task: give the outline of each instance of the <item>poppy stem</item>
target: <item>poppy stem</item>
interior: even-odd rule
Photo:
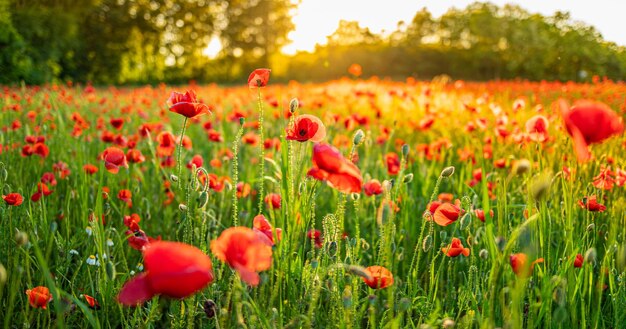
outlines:
[[[179,189],[181,186],[181,180],[180,175],[181,173],[182,155],[183,139],[185,134],[186,126],[188,118],[186,116],[184,119],[182,128],[179,140],[178,159],[177,163],[178,169],[177,167],[178,184]]]
[[[264,110],[261,99],[261,89],[257,88],[258,92],[257,97],[257,102],[259,113],[259,119],[258,124],[259,124],[260,150],[260,174],[259,189],[258,210],[258,214],[262,214],[263,210],[264,194],[264,169],[265,165],[264,152],[264,133],[263,126],[264,114]]]
[[[238,226],[238,199],[237,195],[238,173],[238,158],[239,142],[242,137],[244,128],[243,127],[243,123],[242,121],[233,144],[232,175],[233,179],[232,198],[232,212],[233,226]],[[243,191],[243,185],[242,188]]]

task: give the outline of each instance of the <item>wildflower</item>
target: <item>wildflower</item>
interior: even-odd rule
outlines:
[[[92,175],[98,172],[98,167],[92,164],[86,164],[83,166],[83,170],[84,170],[86,174],[91,175]]]
[[[275,242],[274,236],[271,224],[269,222],[263,215],[256,215],[253,220],[253,229],[261,239],[265,241],[269,246],[274,246]],[[282,229],[276,227],[276,237],[279,242],[282,236]]]
[[[581,200],[578,201],[579,206],[584,209],[587,209],[588,211],[597,212],[603,212],[606,210],[606,206],[597,202],[597,198],[596,195],[591,195],[593,196],[586,197]]]
[[[476,216],[480,221],[485,222],[485,214],[484,210],[480,209],[475,209],[474,212]],[[494,213],[492,209],[490,209],[489,213],[490,217],[494,218]]]
[[[175,150],[176,146],[176,139],[174,135],[170,132],[165,131],[157,134],[156,140],[158,144],[157,148],[157,155],[160,157],[168,157],[172,156]]]
[[[542,115],[536,115],[526,121],[525,127],[528,134],[530,140],[538,142],[545,142],[548,138],[548,134],[547,130],[549,125],[548,119]]]
[[[90,308],[96,310],[100,309],[100,306],[96,299],[91,296],[84,294],[80,296],[85,299],[89,307]]]
[[[53,299],[51,294],[48,288],[43,286],[39,286],[32,289],[29,289],[25,292],[28,297],[29,304],[35,308],[39,308],[46,309],[49,302]]]
[[[145,157],[141,152],[140,150],[136,149],[131,149],[127,152],[126,156],[129,162],[134,163],[141,163],[145,161]]]
[[[382,185],[379,180],[373,179],[364,184],[363,187],[364,192],[366,196],[378,195],[382,193],[383,191]]]
[[[266,270],[270,268],[272,261],[272,249],[252,229],[245,227],[232,227],[223,231],[219,237],[210,243],[211,250],[215,256],[223,262],[227,263],[230,267],[237,271],[243,280],[248,284],[252,286],[256,286],[260,283],[260,278],[257,272]]]
[[[456,257],[462,254],[466,257],[470,255],[470,249],[468,248],[464,248],[460,239],[456,238],[452,238],[451,244],[447,247],[441,248],[441,251],[449,257]]]
[[[95,266],[100,266],[100,263],[98,259],[94,255],[91,255],[87,258],[86,262],[88,265]]]
[[[295,140],[301,142],[309,141],[316,142],[320,142],[325,138],[326,134],[326,130],[324,125],[320,119],[312,115],[304,114],[296,117],[293,124],[286,131],[287,134],[286,137],[287,140]]]
[[[142,251],[144,259],[146,271],[136,276],[124,284],[117,298],[118,302],[125,305],[138,305],[159,294],[174,298],[184,298],[202,289],[213,281],[212,264],[210,258],[198,248],[178,242],[156,241]]]
[[[127,203],[128,207],[131,208],[132,206],[132,194],[130,190],[126,189],[123,189],[119,191],[117,196],[119,200],[123,201],[123,202]]]
[[[525,277],[531,274],[533,269],[535,265],[544,261],[544,259],[540,258],[532,262],[528,268],[527,262],[528,256],[523,253],[519,253],[510,255],[510,263],[514,273],[519,277]]]
[[[256,69],[249,75],[248,80],[248,84],[249,88],[262,87],[266,86],[269,80],[271,69],[261,68],[260,69]]]
[[[579,162],[584,162],[590,159],[591,155],[588,148],[589,144],[600,143],[614,135],[620,135],[624,130],[624,126],[623,119],[608,106],[603,103],[584,100],[576,102],[570,109],[566,101],[560,99],[559,104],[560,110],[568,133],[573,139],[575,152]]]
[[[182,115],[188,118],[192,118],[206,113],[210,113],[209,107],[205,104],[201,103],[197,101],[195,92],[192,90],[187,91],[183,94],[176,92],[172,92],[167,102],[169,106],[169,111],[177,113]]]
[[[312,229],[307,232],[307,237],[309,240],[313,240],[313,241],[315,248],[321,248],[323,245],[323,240],[320,231],[316,229]]]
[[[390,152],[385,155],[385,161],[387,166],[388,174],[392,175],[396,175],[399,173],[400,167],[400,162],[399,157],[396,153]]]
[[[264,200],[267,205],[272,209],[280,209],[281,207],[281,196],[275,193],[271,193],[266,196]]]
[[[357,64],[358,63],[352,63],[348,69],[348,72],[352,75],[356,77],[359,77],[362,73],[362,69],[361,65]]]
[[[382,289],[392,285],[394,281],[392,273],[384,267],[380,266],[372,266],[365,268],[365,273],[367,273],[369,277],[362,277],[363,281],[371,288],[376,289]]]
[[[307,175],[319,180],[326,181],[328,185],[344,193],[360,193],[362,185],[362,179],[360,171],[353,163],[345,159],[338,150],[331,146],[326,144],[316,144],[313,149],[313,168],[308,171]]]
[[[459,217],[462,213],[462,209],[458,205],[450,203],[443,203],[437,207],[433,214],[433,218],[436,223],[441,226],[446,226],[451,224],[455,222]]]
[[[20,206],[23,202],[23,197],[21,194],[17,193],[10,193],[6,195],[2,195],[2,198],[8,206]]]
[[[105,167],[110,173],[117,174],[119,171],[119,167],[124,167],[128,168],[128,165],[126,157],[123,151],[116,147],[109,147],[104,150],[101,157],[105,162]]]
[[[584,259],[582,255],[583,254],[577,254],[575,257],[574,263],[573,264],[575,268],[581,268],[583,264]]]

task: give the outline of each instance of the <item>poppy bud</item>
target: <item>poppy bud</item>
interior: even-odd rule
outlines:
[[[485,249],[481,249],[479,253],[479,257],[485,260],[489,257],[489,254],[487,250]]]
[[[187,206],[183,204],[179,204],[179,210],[183,212],[187,211]]]
[[[593,231],[595,229],[595,225],[596,224],[592,223],[588,225],[586,229],[587,232]]]
[[[506,239],[500,236],[497,236],[495,240],[496,245],[500,251],[503,251],[506,245]]]
[[[445,320],[444,318],[442,325],[444,329],[449,329],[454,328],[455,324],[455,322],[454,320],[450,318],[446,318]]]
[[[385,225],[388,221],[391,215],[392,210],[389,204],[389,202],[383,202],[380,208],[379,209],[377,216],[377,221],[379,225]]]
[[[471,217],[470,212],[468,212],[461,218],[460,223],[460,230],[463,230],[467,228],[471,222]]]
[[[584,261],[588,263],[595,263],[597,257],[597,253],[595,248],[592,247],[587,250],[584,256]]]
[[[207,204],[208,200],[208,193],[205,191],[204,191],[199,195],[198,199],[197,208],[202,208]]]
[[[346,286],[344,289],[342,299],[344,308],[350,308],[352,305],[352,295],[351,291],[350,286]]]
[[[447,237],[447,232],[442,230],[441,232],[440,230],[439,236],[440,234],[440,238],[441,240],[445,240]]]
[[[329,243],[328,248],[328,255],[332,257],[336,255],[337,251],[337,242],[335,241],[333,241]]]
[[[114,280],[114,279],[116,275],[116,269],[114,264],[110,261],[108,261],[105,266],[105,269],[107,276],[109,280]]]
[[[208,318],[213,318],[216,314],[216,305],[214,301],[210,299],[207,299],[203,304],[203,308],[205,313]]]
[[[531,167],[531,163],[529,160],[525,159],[520,159],[514,163],[513,170],[513,172],[517,175],[521,175],[529,171],[530,167]]]
[[[353,201],[358,201],[360,198],[360,194],[358,193],[353,193],[352,192],[351,197]]]
[[[551,184],[551,178],[549,174],[543,174],[533,180],[530,186],[531,194],[535,200],[539,200],[543,199],[549,188]]]
[[[245,118],[244,117],[240,117],[239,120],[240,125],[243,126],[245,122]]]
[[[403,179],[404,184],[405,183],[409,183],[413,180],[414,176],[414,174],[412,173],[408,173],[410,174],[405,175]]]
[[[423,240],[422,244],[422,248],[424,252],[425,252],[429,251],[432,246],[433,240],[431,235],[427,235]]]
[[[408,298],[404,297],[400,299],[399,304],[399,310],[403,312],[407,311],[410,309],[411,305],[411,300]]]
[[[18,231],[15,236],[15,240],[18,247],[24,246],[24,245],[28,243],[28,236],[25,232],[19,231]]]
[[[617,267],[619,271],[623,271],[626,267],[626,244],[621,244],[623,245],[619,246],[616,255],[616,259]]]
[[[289,109],[292,114],[296,112],[298,110],[299,106],[299,102],[297,98],[293,98],[290,102],[289,105]]]
[[[370,277],[369,273],[367,272],[365,268],[357,265],[350,265],[345,269],[351,274],[359,276],[363,278],[369,279]]]
[[[450,166],[445,168],[444,168],[441,173],[440,176],[446,178],[451,176],[455,172],[455,168],[454,166]]]
[[[8,176],[8,171],[3,167],[1,171],[0,169],[0,178],[2,182],[3,180],[3,182],[7,180]]]
[[[170,180],[173,182],[178,182],[178,178],[179,180],[178,176],[177,176],[173,174],[170,175]]]
[[[388,193],[392,190],[391,189],[393,186],[392,182],[388,180],[384,180],[382,184],[383,191],[386,193]]]
[[[103,208],[103,212],[105,216],[108,216],[109,215],[111,211],[111,207],[109,203],[107,201],[105,204],[104,202]]]
[[[406,158],[408,155],[410,148],[408,144],[403,144],[402,147],[402,153],[404,158]]]
[[[0,263],[0,287],[1,287],[6,283],[7,279],[7,272],[4,266]]]
[[[359,145],[364,137],[364,133],[360,128],[359,131],[358,129],[354,135],[353,140],[353,144],[355,145]]]

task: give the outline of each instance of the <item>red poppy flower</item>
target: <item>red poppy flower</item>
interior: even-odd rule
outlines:
[[[119,130],[123,127],[124,121],[124,119],[122,118],[111,118],[110,121],[110,123],[115,129]]]
[[[382,193],[383,191],[382,185],[379,180],[373,179],[364,184],[363,187],[364,192],[367,196],[378,195]]]
[[[600,143],[614,135],[620,135],[624,130],[624,126],[623,119],[606,105],[602,103],[584,100],[576,102],[573,107],[569,108],[568,103],[560,99],[559,103],[561,114],[564,120],[567,131],[573,138],[574,148],[579,162],[584,162],[590,159],[591,155],[588,149],[589,144]]]
[[[133,278],[123,286],[117,298],[120,303],[126,305],[139,305],[158,294],[174,298],[184,298],[204,288],[213,281],[212,265],[210,258],[199,249],[193,246],[177,242],[155,241],[142,250],[146,271]]]
[[[547,130],[549,126],[549,121],[545,116],[541,115],[536,115],[527,120],[525,125],[526,131],[528,134],[530,140],[538,142],[545,142],[548,138],[548,132]]]
[[[251,286],[255,286],[259,284],[260,278],[257,272],[266,270],[270,268],[272,261],[272,248],[263,241],[252,229],[245,227],[232,227],[223,231],[219,237],[215,240],[211,241],[210,248],[214,255],[223,262],[227,263],[230,267],[236,270],[244,281]]]
[[[140,150],[136,149],[131,149],[127,152],[126,156],[129,162],[134,163],[142,163],[145,161],[145,157],[141,152]]]
[[[323,245],[323,239],[319,230],[315,229],[312,229],[307,232],[307,237],[309,240],[313,240],[313,242],[316,248],[320,249]]]
[[[83,169],[87,174],[92,175],[98,172],[98,167],[92,164],[87,164],[83,166]]]
[[[519,277],[525,277],[531,274],[533,269],[536,264],[544,262],[544,258],[540,258],[531,263],[529,268],[527,262],[528,256],[523,253],[519,253],[510,255],[510,263],[514,273]]]
[[[100,309],[100,306],[96,299],[88,295],[84,294],[83,293],[83,298],[87,301],[89,308],[96,310]]]
[[[262,215],[256,215],[253,220],[253,229],[261,239],[261,240],[265,241],[267,245],[272,246],[275,244],[274,236],[271,225],[267,219]],[[282,229],[276,227],[276,236],[278,241],[282,240],[281,239],[282,233]]]
[[[134,213],[133,214],[124,216],[123,218],[123,222],[125,226],[134,231],[139,229],[139,225],[138,225],[141,220],[140,216],[138,214]]]
[[[36,202],[40,200],[42,196],[47,196],[53,193],[53,191],[49,189],[48,185],[41,182],[37,184],[37,190],[31,197],[31,201]]]
[[[2,195],[2,197],[6,204],[10,206],[20,206],[23,202],[23,197],[21,194],[17,193],[10,193],[6,195]]]
[[[399,173],[400,167],[400,162],[399,157],[396,153],[390,152],[385,155],[385,159],[387,166],[388,174],[392,175],[396,175]]]
[[[313,149],[313,168],[308,171],[307,175],[319,180],[326,181],[328,185],[344,193],[360,193],[362,186],[362,179],[360,171],[353,163],[345,159],[337,149],[327,144],[316,144]]]
[[[172,133],[168,132],[162,132],[157,135],[156,139],[158,144],[157,149],[157,155],[160,157],[167,157],[172,156],[175,150],[176,146],[176,139]]]
[[[320,119],[312,115],[307,114],[303,114],[296,117],[293,124],[285,131],[287,132],[286,139],[289,140],[295,140],[300,142],[304,142],[309,140],[313,142],[320,142],[325,138],[326,134],[326,130],[324,125]]]
[[[246,197],[250,194],[251,190],[251,186],[249,184],[241,182],[238,182],[236,186],[237,191],[236,192],[236,196],[239,198]]]
[[[120,201],[126,202],[129,208],[132,207],[132,194],[130,190],[126,189],[123,189],[119,191],[117,196]]]
[[[39,308],[46,309],[49,302],[53,299],[51,294],[48,288],[43,286],[39,286],[32,289],[26,290],[26,295],[28,296],[28,300],[30,305],[35,308]]]
[[[573,264],[575,268],[581,268],[583,264],[584,259],[582,255],[583,254],[577,254],[576,256]]]
[[[433,215],[433,218],[436,223],[441,226],[446,226],[451,224],[455,222],[459,217],[462,212],[461,208],[457,205],[450,203],[444,203],[437,207]]]
[[[209,107],[205,104],[197,102],[195,91],[191,90],[187,91],[183,94],[177,92],[173,92],[167,102],[170,107],[169,110],[176,113],[180,114],[188,118],[192,118],[206,113],[210,113]]]
[[[131,223],[131,229],[126,231],[125,230],[125,234],[128,238],[127,240],[130,247],[136,250],[140,251],[147,247],[151,243],[156,241],[160,241],[160,236],[156,239],[149,237],[143,230],[139,229],[139,226],[135,223]],[[134,226],[137,229],[133,229]]]
[[[203,166],[204,161],[201,155],[194,155],[191,161],[187,164],[187,168],[192,169],[192,168],[194,164],[196,168],[199,168]]]
[[[128,164],[124,152],[120,149],[116,147],[107,147],[102,154],[102,158],[105,162],[105,167],[110,173],[117,174],[119,171],[119,167],[124,167],[128,168]]]
[[[356,63],[352,63],[354,64],[351,64],[348,70],[348,72],[352,75],[356,77],[359,77],[362,73],[362,66]]]
[[[275,193],[271,193],[266,196],[264,200],[267,205],[272,209],[280,209],[281,207],[281,196]]]
[[[606,210],[606,206],[597,202],[597,196],[595,195],[591,195],[593,196],[586,197],[581,200],[578,201],[579,206],[584,209],[587,209],[588,211],[597,212],[603,212]]]
[[[452,238],[452,240],[449,246],[447,247],[441,248],[441,251],[445,254],[450,257],[456,257],[462,254],[466,257],[470,255],[470,249],[468,248],[464,248],[460,239],[456,238]]]
[[[269,81],[271,69],[262,68],[260,69],[256,69],[249,75],[248,82],[248,86],[251,88],[258,87],[262,87],[266,86]]]
[[[392,285],[394,281],[392,273],[384,267],[380,266],[372,266],[365,268],[365,273],[367,273],[369,277],[362,277],[363,281],[371,288],[376,289],[382,289]]]
[[[476,209],[474,212],[476,216],[481,222],[485,222],[485,213],[483,209]],[[489,213],[492,218],[494,217],[494,213],[492,209],[490,209]]]

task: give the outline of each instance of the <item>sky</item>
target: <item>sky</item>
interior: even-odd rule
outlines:
[[[410,22],[416,12],[425,7],[432,13],[434,17],[438,17],[452,7],[463,8],[476,0],[301,0],[293,19],[295,30],[290,33],[289,37],[293,42],[283,48],[283,53],[292,54],[299,50],[313,51],[316,43],[325,44],[327,36],[333,33],[338,26],[341,19],[358,21],[362,27],[368,27],[372,32],[393,31],[396,27],[398,21]],[[626,0],[527,0],[523,1],[491,0],[489,1],[500,6],[509,3],[517,4],[532,13],[540,13],[544,15],[551,15],[558,10],[570,12],[572,18],[594,26],[603,36],[607,40],[626,46]]]

